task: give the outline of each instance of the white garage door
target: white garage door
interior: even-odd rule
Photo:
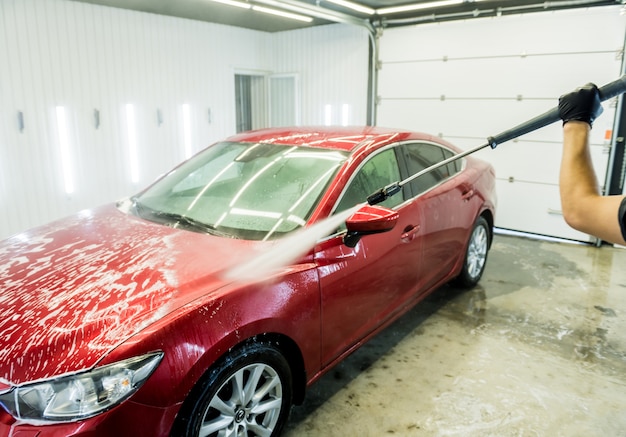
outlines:
[[[594,8],[487,18],[386,29],[380,40],[377,122],[379,126],[405,128],[437,134],[466,150],[485,143],[487,138],[528,120],[556,106],[559,95],[587,82],[593,82],[600,86],[618,78],[623,70],[623,51],[626,32],[626,16],[620,14],[620,6]],[[496,220],[496,227],[582,241],[591,241],[590,237],[568,228],[562,217],[558,191],[558,170],[560,161],[562,136],[560,122],[500,145],[495,151],[487,148],[475,155],[494,164],[498,176],[497,187],[499,201]],[[606,173],[617,99],[604,103],[604,114],[595,122],[592,134],[592,156],[601,184]]]

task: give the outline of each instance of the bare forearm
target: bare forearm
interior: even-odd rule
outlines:
[[[579,121],[570,121],[563,126],[564,144],[559,183],[563,214],[565,219],[569,225],[576,229],[614,243],[625,244],[618,222],[618,211],[622,196],[601,196],[593,167],[588,145],[590,128],[589,124]]]
[[[563,206],[569,209],[583,209],[583,203],[596,196],[600,196],[598,184],[594,171],[589,149],[588,147],[590,127],[587,123],[578,121],[572,121],[565,124],[563,128],[563,153],[561,165],[560,180],[560,189]]]

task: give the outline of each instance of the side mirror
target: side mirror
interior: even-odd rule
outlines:
[[[365,205],[354,214],[346,220],[347,232],[343,239],[344,245],[354,248],[362,236],[372,234],[387,232],[391,230],[395,227],[399,216],[398,212],[384,207],[373,205]]]

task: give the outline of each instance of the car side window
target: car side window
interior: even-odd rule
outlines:
[[[404,154],[410,175],[413,175],[443,160],[453,156],[453,152],[433,144],[423,143],[412,143],[403,146]],[[460,161],[455,161],[433,170],[417,178],[410,183],[414,193],[416,195],[427,190],[460,171],[461,165]]]
[[[336,208],[336,212],[343,211],[367,200],[367,197],[379,189],[384,187],[390,184],[401,180],[401,177],[395,152],[393,149],[389,149],[377,154],[370,159],[359,169],[350,182]],[[405,199],[403,190],[378,204],[390,208],[400,205]]]

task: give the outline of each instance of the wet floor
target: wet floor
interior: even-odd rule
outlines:
[[[469,291],[443,287],[309,388],[305,405],[294,407],[284,435],[288,437],[315,436],[509,436],[586,436],[626,436],[626,249],[544,242],[511,236],[496,235],[485,273],[478,287]]]

